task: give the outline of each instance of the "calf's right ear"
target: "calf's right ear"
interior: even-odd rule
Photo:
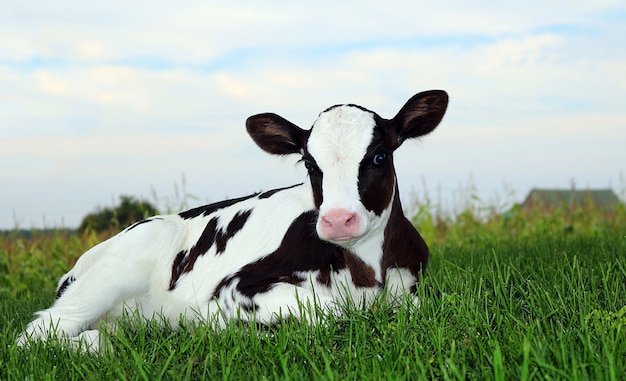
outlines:
[[[286,155],[296,153],[303,153],[307,137],[309,132],[286,120],[278,115],[271,113],[265,113],[249,117],[246,122],[246,128],[249,134],[258,146],[266,152],[277,155]]]
[[[396,129],[398,139],[396,148],[401,145],[404,140],[414,138],[428,134],[439,124],[443,117],[447,108],[448,102],[448,96],[446,92],[441,90],[432,90],[419,93],[410,98],[398,113],[391,121]]]

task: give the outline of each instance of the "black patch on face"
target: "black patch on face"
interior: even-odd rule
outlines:
[[[319,270],[318,280],[327,286],[331,286],[331,272],[337,272],[346,268],[350,270],[355,285],[361,287],[372,287],[378,285],[374,270],[348,250],[319,239],[315,231],[315,225],[317,217],[316,211],[310,211],[302,214],[293,222],[286,233],[280,246],[277,250],[257,261],[244,266],[235,274],[221,281],[214,292],[213,296],[218,298],[223,289],[237,279],[237,291],[249,298],[253,298],[256,294],[267,292],[277,283],[286,283],[299,285],[306,280],[295,273],[304,272],[310,272]]]
[[[243,228],[252,211],[250,210],[238,211],[226,227],[225,231],[217,228],[219,217],[214,217],[210,219],[197,242],[191,249],[182,251],[177,254],[173,262],[169,290],[173,290],[177,282],[182,275],[193,270],[195,263],[199,257],[207,253],[210,248],[215,244],[216,246],[216,256],[226,251],[227,241]]]
[[[73,283],[75,281],[75,277],[73,276],[68,276],[63,282],[57,289],[55,298],[57,299],[61,297],[61,295],[65,292],[69,285]]]
[[[276,193],[281,191],[289,189],[302,185],[302,183],[298,184],[282,188],[275,189],[267,191],[264,192],[259,194],[258,197],[260,199],[265,199],[270,197]]]
[[[308,172],[309,178],[311,183],[314,201],[316,209],[320,209],[319,208],[323,201],[322,185],[323,173],[318,166],[314,158],[306,151],[301,161],[303,161]]]
[[[211,214],[218,210],[231,206],[237,203],[257,196],[257,193],[251,195],[233,199],[221,201],[207,205],[202,206],[195,208],[179,213],[179,216],[184,219],[189,219],[201,216],[206,216]]]
[[[395,173],[393,165],[393,151],[390,140],[384,127],[384,120],[375,115],[376,126],[373,132],[372,140],[359,166],[358,185],[359,194],[362,202],[366,209],[372,211],[378,216],[391,204],[395,183]]]

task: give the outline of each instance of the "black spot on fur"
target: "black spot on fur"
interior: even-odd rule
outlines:
[[[334,109],[338,107],[346,106],[349,107],[353,107],[372,114],[376,114],[375,113],[368,109],[362,106],[349,103],[351,104],[339,104],[329,107],[320,113],[320,115],[323,113],[325,113]]]
[[[172,267],[169,289],[170,291],[174,289],[178,280],[183,273],[186,266],[186,251],[183,250],[178,253],[175,258]]]
[[[230,286],[230,284],[236,279],[232,276],[224,278],[218,284],[215,289],[210,299],[220,299],[221,295],[223,291],[226,287]]]
[[[152,218],[141,220],[131,225],[127,228],[126,227],[125,232],[127,232],[142,224],[143,224],[156,220],[161,220],[164,218],[158,217],[152,217]]]
[[[228,207],[240,202],[257,196],[257,193],[242,197],[218,202],[207,205],[202,206],[195,208],[179,213],[179,216],[184,219],[189,219],[201,216],[206,216],[211,214],[220,209]]]
[[[66,291],[70,284],[71,284],[75,281],[75,277],[73,276],[68,276],[63,282],[57,289],[55,298],[57,299],[61,297],[62,294]]]
[[[215,240],[216,229],[218,219],[215,217],[208,222],[199,239],[191,249],[182,251],[177,254],[172,267],[172,276],[170,282],[170,290],[174,289],[179,277],[192,270],[198,257],[206,253],[213,244]]]
[[[253,303],[242,303],[241,306],[242,310],[248,313],[251,313],[256,311],[260,308],[259,307],[257,304]]]
[[[263,199],[271,197],[273,195],[278,192],[296,187],[302,185],[302,183],[298,184],[296,184],[291,186],[280,188],[275,189],[267,191],[266,191],[258,195],[258,197],[259,199]]]
[[[396,195],[393,200],[390,218],[385,230],[384,236],[382,265],[383,279],[385,279],[387,270],[393,268],[403,268],[409,270],[411,274],[419,280],[420,276],[426,268],[429,255],[429,250],[424,240],[408,219],[407,220],[402,211],[402,206],[398,194],[398,190],[396,185]],[[417,286],[413,285],[410,288],[411,292],[415,292]]]
[[[235,236],[235,234],[243,228],[252,211],[248,210],[246,211],[239,211],[233,218],[229,223],[227,227],[225,232],[217,231],[215,239],[216,243],[216,254],[220,254],[225,252],[227,243],[229,239]]]
[[[182,251],[177,254],[172,265],[172,269],[169,290],[174,289],[180,277],[184,274],[192,271],[197,259],[208,252],[215,243],[216,247],[216,255],[225,252],[227,246],[228,240],[234,236],[237,232],[243,228],[247,220],[251,214],[253,210],[246,210],[238,212],[229,223],[224,232],[217,227],[219,219],[217,216],[210,219],[197,242],[191,249]]]

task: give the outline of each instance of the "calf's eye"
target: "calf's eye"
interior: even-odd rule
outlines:
[[[382,166],[385,162],[386,158],[386,154],[382,153],[378,153],[380,154],[376,154],[373,159],[373,164],[377,166]]]
[[[315,172],[315,166],[308,160],[304,160],[304,165],[308,172],[311,174]]]

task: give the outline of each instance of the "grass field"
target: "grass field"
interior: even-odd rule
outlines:
[[[12,342],[34,312],[52,303],[55,281],[83,251],[102,237],[65,234],[24,240],[8,237],[0,238],[1,303],[0,308],[0,379],[38,380],[53,379],[137,379],[144,380],[175,379],[441,379],[512,380],[519,379],[626,380],[626,213],[622,210],[610,216],[582,211],[564,211],[543,215],[515,213],[480,220],[469,212],[454,219],[443,219],[423,212],[414,219],[431,247],[431,261],[418,290],[421,305],[377,303],[371,310],[352,310],[344,317],[328,317],[330,323],[320,326],[288,322],[270,329],[236,324],[218,333],[203,327],[181,327],[177,332],[152,324],[134,329],[129,323],[110,337],[113,350],[99,356],[71,352],[53,345],[35,345],[29,350],[17,349]]]

